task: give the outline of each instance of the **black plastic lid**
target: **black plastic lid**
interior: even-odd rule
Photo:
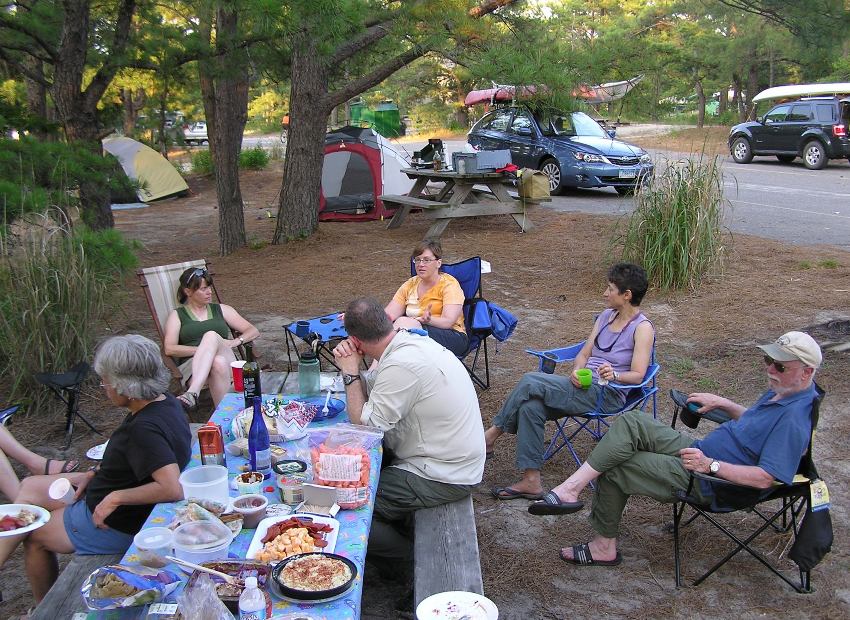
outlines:
[[[301,361],[309,362],[317,359],[316,353],[309,349],[308,351],[301,353],[299,357]]]

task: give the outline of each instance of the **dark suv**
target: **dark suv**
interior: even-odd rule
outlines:
[[[811,97],[775,106],[758,120],[738,124],[731,129],[728,141],[730,152],[735,162],[742,164],[750,163],[755,155],[775,155],[782,163],[790,163],[797,157],[802,157],[805,166],[810,169],[820,169],[826,166],[828,159],[850,158],[850,139],[847,134],[850,123],[850,98],[840,99],[836,97]]]

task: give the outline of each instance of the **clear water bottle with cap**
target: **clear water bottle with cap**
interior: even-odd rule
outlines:
[[[301,354],[299,358],[298,374],[300,396],[314,396],[319,394],[320,390],[320,372],[318,359],[316,353],[311,350]]]
[[[262,593],[258,587],[256,576],[249,576],[245,578],[245,588],[239,598],[239,620],[265,620],[267,616],[266,600]]]

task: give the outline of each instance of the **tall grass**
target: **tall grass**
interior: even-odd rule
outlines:
[[[59,372],[82,360],[89,360],[97,337],[102,331],[107,318],[115,309],[120,288],[117,284],[136,263],[135,255],[117,231],[96,233],[80,227],[73,231],[60,212],[55,210],[41,215],[30,215],[27,222],[16,222],[9,234],[0,237],[0,374],[6,382],[2,389],[11,401],[43,405],[50,394],[34,380],[33,373],[45,371]]]
[[[717,156],[706,161],[701,157],[697,160],[688,160],[672,163],[635,197],[636,207],[627,224],[625,232],[614,244],[621,244],[623,259],[643,265],[647,271],[653,284],[663,290],[687,288],[694,289],[704,276],[721,268],[725,249],[723,241],[723,220],[727,202],[723,194],[722,171]]]

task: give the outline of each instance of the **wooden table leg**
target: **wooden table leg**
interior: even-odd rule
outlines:
[[[407,205],[400,205],[396,210],[393,216],[387,225],[387,229],[394,229],[400,227],[405,219],[409,212],[411,207]]]
[[[427,239],[439,239],[441,235],[447,227],[451,221],[451,218],[441,218],[436,220],[434,224],[429,228],[424,238]]]

